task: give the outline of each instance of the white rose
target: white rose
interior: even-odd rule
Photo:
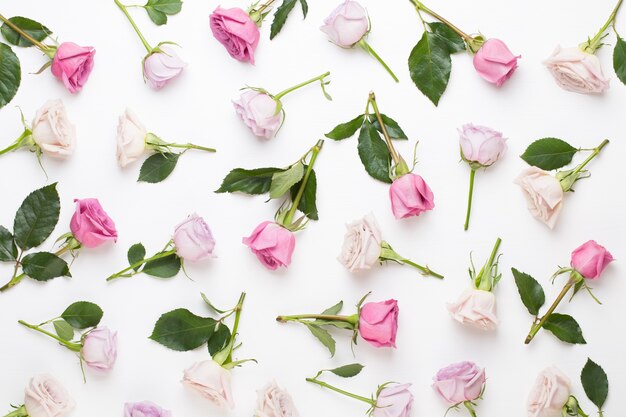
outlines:
[[[184,371],[184,375],[182,383],[192,388],[219,407],[223,407],[227,405],[232,409],[234,405],[232,397],[231,384],[231,376],[229,371],[221,366],[213,360],[207,360],[196,363]]]
[[[49,375],[45,374],[35,376],[30,380],[25,390],[25,396],[24,405],[29,416],[32,417],[62,417],[67,415],[75,408],[75,403],[65,388],[56,379]]]
[[[254,415],[256,417],[299,417],[299,414],[289,393],[278,386],[275,381],[273,381],[257,392],[258,397],[257,404]]]
[[[57,157],[63,157],[71,155],[74,149],[76,140],[76,134],[74,125],[69,121],[65,106],[61,100],[50,100],[43,105],[37,112],[32,124],[32,136],[34,141],[41,149],[46,154]]]
[[[596,93],[601,93],[609,88],[609,81],[604,77],[601,65],[599,59],[595,55],[585,52],[578,47],[564,48],[557,46],[553,53],[544,63],[551,73],[559,86],[566,90],[585,94]]]
[[[555,367],[550,367],[543,370],[537,378],[535,383],[529,395],[527,405],[528,417],[561,417],[563,408],[569,399],[571,386],[569,379],[560,370]]]
[[[496,304],[495,296],[492,292],[476,289],[466,289],[455,303],[448,303],[447,308],[452,318],[463,324],[466,324],[484,330],[491,330],[495,329],[499,322],[496,316]]]
[[[559,181],[549,173],[536,167],[529,167],[520,174],[514,182],[521,187],[527,200],[528,208],[533,216],[547,225],[551,230],[554,226],[562,209],[562,201],[564,196],[564,192]]]
[[[382,237],[378,226],[376,220],[372,214],[368,214],[362,219],[346,226],[347,230],[345,235],[341,253],[338,259],[349,271],[354,272],[369,269],[378,262],[381,251]]]
[[[138,118],[130,109],[127,109],[119,118],[117,133],[117,150],[116,154],[118,165],[124,167],[138,159],[145,152],[146,146],[146,142],[147,130]]]

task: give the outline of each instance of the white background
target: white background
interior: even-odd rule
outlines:
[[[141,60],[146,51],[113,1],[62,0],[51,2],[26,0],[2,3],[4,16],[24,15],[47,24],[60,39],[97,47],[95,68],[84,90],[72,97],[51,74],[33,75],[45,60],[36,49],[17,49],[23,68],[22,86],[11,104],[0,110],[1,142],[7,145],[22,133],[17,104],[29,120],[47,99],[63,98],[80,140],[74,156],[64,162],[44,158],[48,181],[32,155],[23,149],[0,159],[0,223],[11,229],[14,213],[28,192],[57,180],[63,205],[55,237],[68,231],[74,198],[97,197],[116,223],[120,235],[117,244],[83,251],[72,267],[73,277],[40,284],[28,279],[0,297],[0,401],[3,411],[22,400],[24,386],[32,375],[47,371],[63,381],[77,401],[76,416],[119,416],[126,401],[154,400],[177,416],[252,416],[256,390],[274,378],[291,392],[302,416],[360,416],[367,406],[304,382],[318,370],[357,361],[368,366],[356,379],[328,381],[365,396],[386,380],[413,382],[414,416],[441,416],[447,407],[429,387],[436,370],[455,361],[472,360],[487,369],[488,388],[477,409],[481,417],[524,416],[526,396],[537,374],[546,366],[556,365],[572,378],[573,390],[587,412],[594,412],[580,385],[579,374],[588,356],[603,366],[611,379],[607,415],[617,415],[626,385],[623,270],[624,248],[619,238],[625,226],[623,111],[626,105],[626,90],[611,70],[611,48],[602,48],[598,54],[611,81],[611,89],[599,97],[583,96],[559,90],[541,63],[558,43],[574,45],[595,34],[613,8],[613,1],[508,2],[492,0],[434,2],[431,6],[468,32],[480,30],[488,37],[500,37],[521,57],[519,71],[499,90],[477,77],[468,54],[454,55],[451,81],[437,109],[418,91],[409,77],[406,60],[423,30],[410,3],[363,0],[373,20],[369,42],[398,74],[401,83],[395,84],[374,59],[359,50],[343,50],[329,43],[318,27],[339,1],[311,2],[309,17],[303,21],[298,5],[276,40],[269,41],[269,22],[264,25],[254,67],[234,61],[211,35],[207,20],[217,2],[190,0],[166,27],[155,27],[140,8],[131,11],[150,42],[175,41],[183,47],[180,54],[189,64],[181,77],[157,93],[142,83]],[[316,165],[320,219],[299,234],[291,268],[276,272],[267,271],[241,242],[259,222],[273,218],[278,202],[264,203],[264,197],[213,194],[228,170],[237,167],[283,166],[293,162],[331,128],[362,113],[369,90],[375,90],[382,111],[397,120],[412,140],[396,144],[406,159],[410,159],[414,142],[420,140],[416,172],[424,176],[435,193],[436,209],[417,218],[395,221],[390,210],[387,185],[369,178],[358,159],[356,137],[336,144],[328,139]],[[182,306],[200,315],[209,313],[199,296],[202,290],[219,306],[233,305],[241,291],[248,291],[241,324],[239,358],[255,357],[260,364],[248,364],[232,372],[236,410],[220,411],[180,384],[183,369],[209,356],[204,348],[184,353],[170,351],[147,338],[160,314]],[[558,311],[576,315],[589,345],[570,346],[542,331],[529,347],[522,343],[532,320],[520,301],[510,271],[511,265],[532,274],[545,286],[548,303],[558,294],[564,278],[552,286],[548,279],[558,265],[567,265],[572,250],[590,238],[606,246],[617,259],[594,286],[602,306],[583,293]],[[560,221],[553,232],[530,216],[519,188],[511,182],[526,165],[518,156],[532,140],[548,136],[560,137],[577,146],[592,147],[609,137],[612,142],[590,166],[593,175],[567,196]],[[275,323],[277,314],[317,312],[343,299],[347,315],[361,296],[371,290],[371,301],[398,298],[401,312],[396,350],[376,349],[360,342],[352,356],[348,334],[336,332],[337,354],[334,359],[303,326]],[[56,316],[77,299],[97,302],[106,312],[102,323],[119,331],[119,359],[110,375],[87,374],[88,382],[83,384],[77,358],[53,341],[17,325],[18,318],[35,323]],[[194,211],[207,218],[217,240],[216,259],[187,267],[191,280],[182,275],[166,281],[144,276],[109,284],[103,279],[126,265],[126,249],[140,240],[152,254],[168,241],[175,225]],[[115,161],[116,118],[128,105],[151,130],[167,140],[217,147],[218,154],[187,152],[170,178],[158,185],[135,183],[140,163],[120,170]],[[467,275],[470,251],[478,264],[486,259],[497,236],[501,236],[503,279],[496,291],[501,325],[495,333],[475,332],[451,321],[444,307],[470,285]],[[337,262],[346,223],[371,211],[376,215],[386,239],[402,254],[447,275],[445,281],[422,277],[409,267],[388,264],[354,277]],[[316,84],[285,97],[286,123],[275,139],[257,140],[237,118],[230,102],[247,83],[276,92],[328,70],[332,71],[331,102],[325,100]],[[477,175],[471,228],[463,231],[469,167],[459,162],[457,128],[470,121],[503,131],[510,149],[499,164]],[[0,275],[9,280],[11,265],[0,265]],[[221,5],[248,7],[243,1],[228,1]],[[52,238],[42,248],[52,248]]]

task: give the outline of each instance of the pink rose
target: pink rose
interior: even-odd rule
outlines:
[[[203,218],[194,213],[183,222],[176,227],[173,238],[175,248],[177,255],[187,261],[199,261],[211,257],[215,245],[215,241],[209,227]]]
[[[225,369],[213,360],[205,360],[194,364],[189,368],[185,370],[182,382],[186,386],[190,387],[207,399],[219,407],[223,407],[227,406],[232,409],[234,405],[231,388],[231,376],[229,371]]]
[[[361,336],[364,340],[376,347],[396,347],[395,343],[398,325],[398,320],[399,308],[396,300],[392,299],[382,302],[372,302],[364,304],[361,308],[359,316],[359,322],[358,329]]]
[[[65,106],[61,100],[50,100],[45,103],[37,112],[33,120],[31,129],[32,133],[32,137],[34,141],[44,154],[56,157],[65,157],[71,155],[75,147],[76,139],[76,132],[75,127],[69,120]]]
[[[224,9],[218,6],[210,17],[210,27],[215,38],[224,46],[231,57],[243,62],[249,62],[254,64],[254,54],[259,42],[260,36],[259,30],[257,25],[244,10],[237,8]]]
[[[452,318],[460,323],[465,324],[484,330],[492,330],[496,328],[498,321],[496,314],[496,309],[495,296],[492,292],[476,289],[466,289],[455,303],[448,303],[447,308]]]
[[[494,163],[503,155],[507,148],[506,140],[501,133],[488,127],[473,125],[472,123],[463,125],[459,131],[461,152],[464,160],[470,163],[477,163],[484,167],[490,166]]]
[[[158,90],[162,88],[172,80],[180,75],[187,64],[180,58],[172,47],[168,45],[163,45],[158,47],[159,51],[154,52],[150,54],[144,59],[143,68],[144,79],[153,89]]]
[[[369,21],[367,13],[363,7],[357,1],[346,0],[345,2],[336,7],[333,11],[324,21],[324,25],[320,28],[322,32],[328,35],[331,41],[339,46],[346,48],[350,48],[360,41],[369,32]]]
[[[114,366],[117,356],[117,333],[111,331],[105,327],[97,327],[88,333],[83,341],[83,346],[81,350],[81,356],[84,361],[90,368],[101,371],[110,371]]]
[[[104,210],[97,199],[89,198],[87,199],[75,199],[76,204],[76,210],[70,221],[70,229],[75,238],[84,246],[90,248],[95,248],[110,240],[117,241],[117,232],[113,221]]]
[[[75,402],[66,389],[56,379],[49,375],[45,374],[35,376],[30,380],[25,390],[24,406],[29,417],[63,417],[68,415],[75,407]]]
[[[437,393],[449,404],[458,404],[467,401],[473,401],[479,398],[486,380],[485,371],[472,362],[465,361],[453,364],[439,370],[435,377],[433,378],[434,382],[432,386]]]
[[[393,383],[385,386],[378,394],[376,400],[376,404],[371,415],[373,417],[409,417],[414,399],[413,395],[409,390],[410,384],[397,384]]]
[[[522,189],[527,202],[528,209],[534,217],[546,224],[550,229],[554,228],[561,211],[564,194],[561,184],[556,178],[549,173],[536,167],[532,166],[523,171],[514,182],[519,185]]]
[[[601,93],[609,88],[609,80],[605,78],[600,62],[597,56],[583,51],[578,47],[564,48],[557,46],[551,56],[544,61],[544,65],[548,68],[558,85],[565,90],[585,94],[593,94]]]
[[[412,173],[408,173],[396,179],[390,186],[390,196],[392,211],[396,219],[405,218],[419,215],[434,208],[434,197],[433,193],[422,177]]]
[[[299,413],[295,406],[292,398],[288,392],[277,385],[275,381],[273,381],[257,392],[258,399],[254,414],[255,417],[299,417]]]
[[[155,404],[149,401],[141,401],[143,402],[130,403],[126,403],[124,407],[124,417],[171,417],[172,413],[168,410],[166,410]]]
[[[563,414],[563,408],[568,401],[570,394],[571,387],[570,380],[560,370],[555,367],[550,367],[543,370],[537,378],[535,383],[528,397],[527,408],[527,413],[528,417],[561,417]]]
[[[247,90],[242,94],[238,100],[232,101],[237,114],[256,136],[268,139],[273,138],[281,126],[283,122],[284,115],[282,110],[276,113],[278,102],[268,94],[259,91],[251,90]]]
[[[287,267],[290,265],[293,252],[295,248],[296,241],[293,233],[279,224],[269,221],[265,221],[257,226],[249,237],[243,238],[243,243],[248,246],[266,268],[275,270],[280,266]]]
[[[573,251],[571,255],[571,267],[581,274],[584,278],[593,280],[598,279],[608,264],[614,260],[613,256],[602,246],[598,244],[593,240],[590,240]]]
[[[59,45],[52,61],[51,68],[52,74],[58,79],[63,82],[65,86],[72,94],[82,90],[82,88],[87,81],[93,68],[95,51],[94,47],[83,47],[71,42],[64,42]]]
[[[496,39],[489,39],[479,49],[474,56],[473,61],[474,66],[479,75],[487,81],[499,87],[512,76],[518,65],[517,62],[520,56],[515,56],[508,48],[503,41]]]

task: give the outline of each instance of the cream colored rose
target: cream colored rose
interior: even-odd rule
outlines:
[[[32,124],[32,137],[34,141],[41,149],[46,154],[57,157],[65,157],[71,155],[75,147],[76,139],[76,133],[74,125],[69,121],[65,106],[61,100],[50,100],[43,105],[37,112]]]
[[[564,48],[557,46],[555,50],[549,58],[543,62],[551,73],[559,86],[564,89],[570,91],[584,94],[601,93],[609,88],[609,81],[604,76],[599,59],[595,55],[585,52],[578,47]]]
[[[218,406],[223,407],[227,406],[232,409],[234,405],[232,397],[230,372],[211,359],[196,363],[184,371],[183,384],[192,388],[198,392],[203,396]]]
[[[254,414],[255,417],[299,417],[299,414],[289,393],[278,386],[275,381],[273,381],[257,392],[258,398],[256,408]]]
[[[146,147],[146,142],[147,130],[138,118],[130,109],[127,109],[119,118],[117,133],[117,150],[116,154],[118,165],[124,167],[133,162],[144,154]]]
[[[544,223],[551,229],[554,227],[562,208],[562,201],[564,196],[564,192],[559,181],[549,173],[536,167],[529,167],[520,174],[514,182],[521,187],[527,200],[528,208],[533,216]]]
[[[569,399],[571,386],[569,379],[560,370],[555,367],[550,367],[543,370],[537,378],[528,398],[527,409],[527,413],[528,417],[561,417],[563,408]]]
[[[455,303],[448,303],[447,308],[452,318],[463,324],[466,324],[484,330],[491,330],[495,329],[499,322],[496,316],[496,301],[495,296],[492,292],[476,289],[466,289]]]
[[[49,375],[45,374],[35,376],[30,380],[25,390],[25,396],[24,405],[29,416],[32,417],[62,417],[67,415],[75,408],[75,403],[65,388],[56,379]]]
[[[347,225],[347,230],[345,235],[341,253],[338,259],[349,271],[354,272],[369,269],[377,263],[381,252],[381,246],[382,242],[381,233],[377,224],[376,220],[372,214],[368,214],[362,219]]]

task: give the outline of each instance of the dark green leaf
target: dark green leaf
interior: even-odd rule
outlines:
[[[305,172],[303,162],[297,162],[289,168],[283,171],[277,172],[273,174],[270,187],[270,199],[278,198],[284,195],[292,186],[301,181]]]
[[[176,14],[180,12],[182,7],[182,2],[179,0],[149,0],[144,7],[148,14],[150,18],[154,23],[158,25],[162,25],[167,23],[167,15],[172,15]]]
[[[337,315],[341,310],[343,306],[343,301],[341,301],[336,304],[323,311],[321,314],[324,315]]]
[[[145,259],[146,251],[144,246],[140,243],[136,243],[129,248],[127,255],[128,260],[130,265],[133,265]],[[132,269],[136,271],[142,266],[138,266]]]
[[[156,323],[153,331],[149,338],[173,350],[180,351],[187,351],[192,350],[206,343],[211,337],[214,332],[216,323],[215,319],[201,317],[197,316],[186,309],[177,309],[162,315]]]
[[[570,163],[578,150],[570,145],[566,142],[560,139],[554,138],[545,138],[534,141],[520,157],[529,164],[548,171],[560,168]]]
[[[147,262],[144,266],[142,272],[149,275],[156,277],[163,278],[169,278],[173,277],[178,274],[178,273],[181,268],[181,260],[176,254],[172,254],[162,258]]]
[[[84,301],[80,301],[74,303],[67,307],[61,315],[62,318],[73,327],[77,329],[83,329],[97,326],[100,322],[103,316],[103,311],[99,306],[93,303]]]
[[[52,253],[46,252],[38,252],[36,253],[29,254],[22,259],[22,268],[24,273],[31,278],[40,281],[46,281],[57,277],[66,276],[71,276],[68,265],[65,260]]]
[[[350,137],[354,135],[358,129],[362,126],[364,119],[364,115],[362,114],[345,123],[337,125],[336,127],[332,129],[329,133],[325,134],[326,137],[335,140],[342,140]]]
[[[62,339],[68,341],[72,340],[74,336],[74,330],[72,326],[68,324],[65,320],[56,320],[52,323],[58,336]]]
[[[317,183],[315,171],[311,170],[302,196],[298,208],[305,216],[312,220],[318,220],[319,218],[316,203],[316,197]],[[291,188],[291,198],[294,199],[302,182],[301,180]],[[306,171],[307,167],[305,164],[304,168]]]
[[[14,220],[14,233],[15,241],[21,249],[26,250],[38,246],[46,240],[53,231],[58,221],[60,210],[60,202],[58,193],[56,189],[56,182],[37,190],[28,195],[18,210]]]
[[[157,25],[163,25],[167,23],[167,15],[164,13],[151,7],[146,7],[146,10],[150,19]]]
[[[174,169],[181,154],[171,153],[156,153],[145,160],[140,170],[140,174],[138,180],[139,181],[151,183],[157,183],[162,181],[168,177]]]
[[[542,287],[533,277],[514,268],[511,268],[521,299],[531,315],[537,316],[539,313],[539,309],[545,304],[545,294]]]
[[[445,40],[447,46],[450,53],[455,53],[460,52],[466,50],[466,46],[465,42],[462,37],[455,32],[447,25],[440,22],[429,22],[428,24],[432,31],[432,32],[436,34]]]
[[[219,323],[214,332],[211,336],[208,342],[208,349],[211,356],[215,355],[217,353],[226,347],[230,339],[231,335],[230,329],[226,325]]]
[[[343,329],[351,330],[355,330],[355,326],[351,323],[343,321],[338,321],[318,320],[314,320],[310,323],[320,326],[332,326],[336,328]]]
[[[581,373],[581,381],[586,394],[590,401],[597,406],[599,410],[601,410],[605,402],[608,395],[609,384],[607,375],[601,366],[597,364],[590,359],[588,359]]]
[[[28,35],[40,42],[47,38],[51,31],[42,24],[27,18],[18,16],[9,18],[9,21],[26,33]],[[29,47],[34,45],[30,41],[14,30],[5,23],[0,29],[2,34],[8,43],[22,47]]]
[[[543,325],[543,328],[553,333],[556,337],[562,341],[573,344],[587,344],[583,336],[581,328],[573,317],[564,314],[552,313]]]
[[[358,140],[358,150],[361,161],[369,175],[378,180],[388,183],[392,182],[389,171],[390,161],[390,153],[384,141],[380,136],[375,126],[368,121],[366,121],[361,129]]]
[[[334,373],[334,374],[344,378],[348,378],[353,377],[359,374],[363,370],[364,366],[358,363],[354,363],[352,364],[346,365],[333,369],[327,370],[330,372]]]
[[[304,323],[311,332],[330,352],[332,357],[335,353],[335,345],[336,345],[335,341],[329,333],[324,329],[314,324],[308,323]]]
[[[4,107],[7,104],[13,99],[19,87],[21,79],[21,69],[19,59],[8,45],[0,42],[0,108]]]
[[[17,247],[13,238],[12,234],[4,227],[0,225],[0,261],[10,262],[16,260],[18,254]]]
[[[284,25],[289,14],[293,9],[297,1],[298,0],[283,0],[283,2],[276,10],[273,21],[271,26],[270,35],[270,39],[272,39],[280,32]],[[304,12],[304,5],[303,10]]]
[[[446,40],[437,34],[425,31],[422,37],[411,52],[408,62],[410,74],[413,81],[421,92],[425,95],[436,105],[437,105],[448,84],[451,70],[451,61],[450,54]]]
[[[613,55],[613,64],[615,72],[619,80],[624,84],[626,84],[626,42],[622,38],[618,36]]]
[[[388,134],[391,139],[408,139],[408,138],[396,121],[385,115],[381,113],[381,119],[382,119]],[[377,118],[375,115],[371,115],[372,119],[372,123],[378,131],[382,133],[382,128],[381,128]]]
[[[247,194],[257,195],[266,193],[270,190],[273,174],[284,171],[283,169],[270,167],[271,168],[261,168],[249,170],[238,168],[232,170],[224,179],[219,189],[215,191],[216,193],[233,192],[243,192]]]
[[[301,3],[302,12],[305,19],[308,13],[308,4],[306,0],[300,0],[300,5]]]

